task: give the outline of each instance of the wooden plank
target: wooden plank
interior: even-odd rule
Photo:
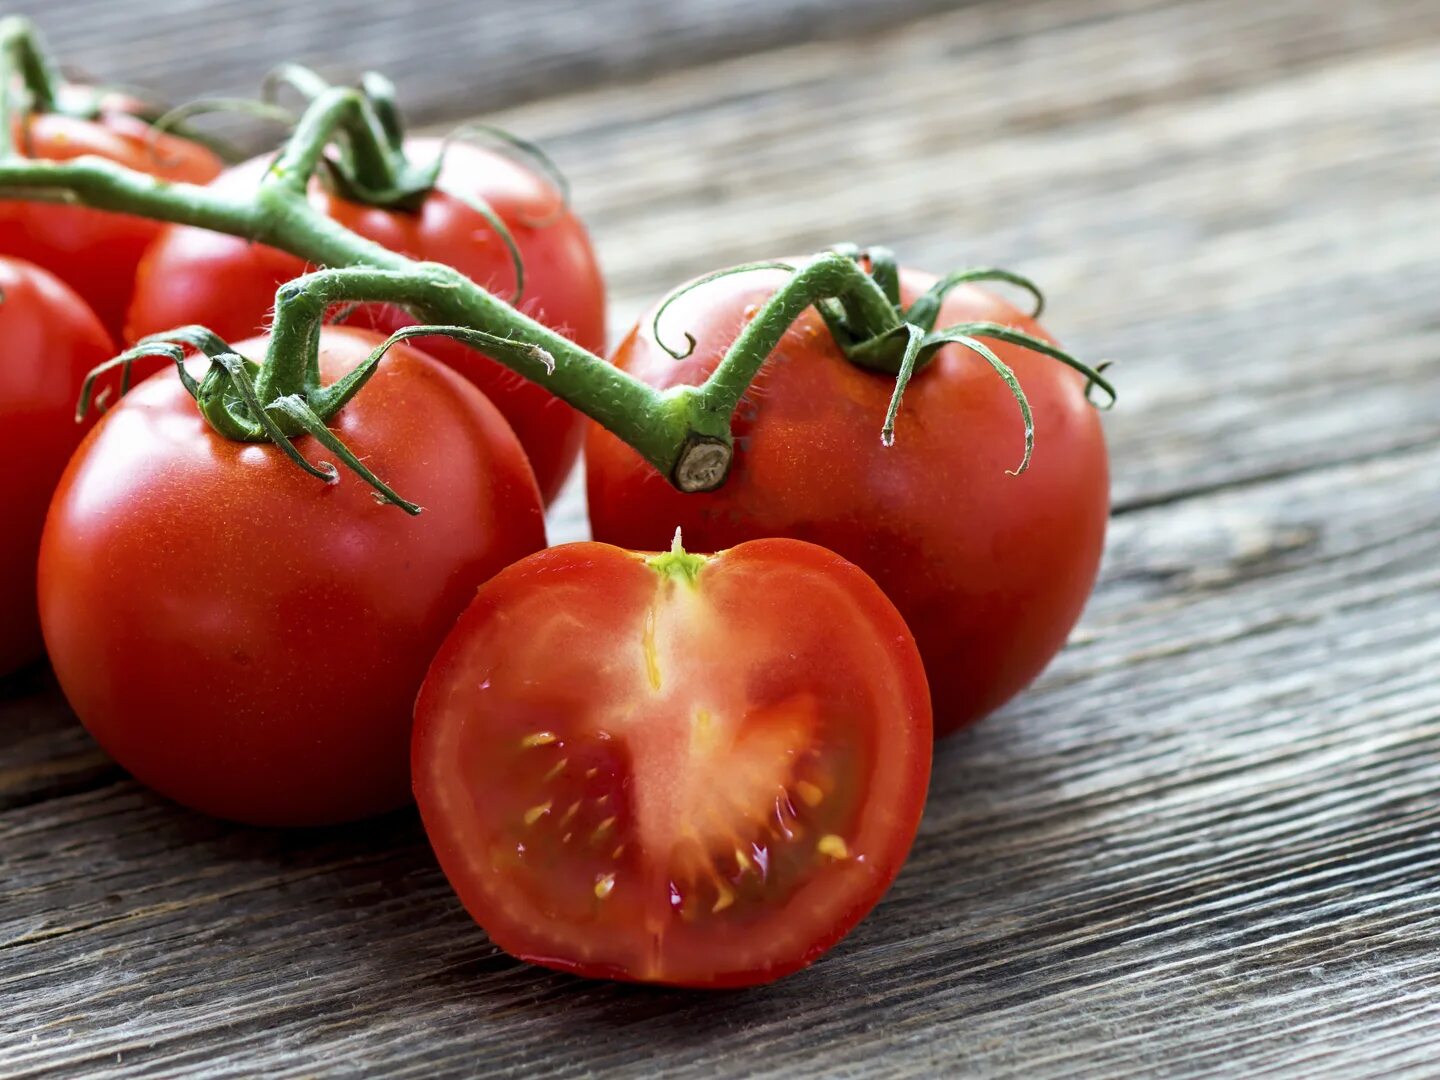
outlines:
[[[294,61],[317,67],[336,79],[349,79],[368,69],[382,70],[395,79],[413,116],[422,119],[476,112],[601,83],[633,79],[804,40],[831,40],[873,31],[959,6],[960,0],[732,0],[526,0],[514,2],[459,0],[416,0],[406,5],[357,0],[302,5],[278,0],[248,0],[241,4],[175,3],[138,18],[135,6],[104,0],[47,0],[19,5],[38,22],[67,64],[100,80],[121,80],[149,87],[175,103],[213,95],[253,95],[266,74],[279,62]]]
[[[858,1071],[879,1076],[945,1068],[986,1075],[1114,1075],[1117,1071],[1287,1068],[1320,1059],[1328,1076],[1397,1075],[1375,1044],[1415,1048],[1439,1036],[1440,926],[1431,888],[1440,862],[1440,684],[1440,446],[1132,513],[1117,520],[1112,560],[1083,635],[1035,690],[1004,716],[945,744],[937,761],[934,793],[914,856],[884,907],[819,967],[769,989],[720,998],[592,984],[518,965],[494,951],[449,897],[409,815],[314,834],[235,829],[177,810],[126,781],[1,815],[0,1026],[11,1068],[145,1076],[209,1069],[211,1075],[304,1075],[332,1061],[364,1062],[367,1076],[461,1075],[477,1069],[619,1074],[643,1059],[694,1076]]]

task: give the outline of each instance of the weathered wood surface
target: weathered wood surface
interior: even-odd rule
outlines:
[[[602,83],[640,78],[800,41],[843,39],[956,6],[956,0],[686,0],[434,0],[388,4],[367,0],[297,3],[292,0],[244,0],[234,3],[183,0],[139,5],[108,0],[24,0],[9,7],[37,18],[71,69],[100,79],[141,85],[175,102],[216,95],[250,94],[279,60],[308,64],[338,79],[368,69],[383,70],[398,83],[412,118],[452,117]]]
[[[886,903],[822,964],[770,989],[715,997],[590,984],[515,964],[492,948],[448,894],[411,815],[315,834],[236,829],[180,811],[137,788],[94,749],[37,672],[0,699],[0,1075],[414,1076],[665,1071],[678,1075],[1215,1075],[1435,1076],[1440,1063],[1440,601],[1440,6],[1425,2],[992,0],[913,25],[679,69],[654,81],[533,102],[503,117],[512,128],[543,138],[570,173],[614,281],[616,318],[627,318],[682,276],[717,265],[846,239],[892,242],[907,260],[938,267],[996,261],[1033,274],[1053,292],[1052,327],[1085,355],[1119,358],[1123,403],[1106,421],[1115,457],[1117,510],[1103,578],[1076,639],[1034,688],[1002,713],[939,749],[933,795],[915,854]],[[103,66],[128,75],[160,60],[139,50]],[[573,83],[630,69],[578,64]],[[572,497],[553,532],[583,529]]]

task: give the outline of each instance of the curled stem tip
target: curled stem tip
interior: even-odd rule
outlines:
[[[651,319],[651,334],[656,343],[675,360],[683,360],[692,354],[697,343],[695,338],[688,331],[683,333],[688,345],[683,351],[673,350],[662,338],[660,332],[660,320],[671,305],[680,298],[705,285],[729,276],[761,270],[774,269],[794,273],[797,268],[790,264],[777,261],[767,261],[742,264],[705,275],[690,282],[669,294],[656,309]]]
[[[515,286],[506,301],[513,306],[518,304],[525,292],[525,265],[518,243],[509,227],[487,201],[477,195],[458,192],[438,183],[441,162],[438,158],[434,166],[435,178],[430,187],[438,190],[462,203],[481,216],[490,228],[500,239],[506,248],[515,278]]]
[[[311,68],[294,62],[286,62],[275,66],[266,73],[261,83],[261,100],[271,104],[278,100],[280,88],[287,87],[293,90],[308,103],[330,88],[330,83]]]
[[[556,208],[549,214],[539,218],[524,219],[523,224],[535,228],[544,228],[559,219],[571,205],[571,187],[567,176],[547,153],[536,143],[495,125],[471,122],[455,129],[445,136],[442,145],[458,139],[477,141],[482,135],[495,140],[542,174],[554,188],[559,198]]]
[[[904,392],[913,374],[924,343],[925,334],[919,327],[912,324],[906,324],[903,329],[908,338],[882,428],[881,433],[882,444],[887,447],[893,446],[895,425]]]
[[[920,325],[928,331],[933,329],[944,300],[950,291],[962,284],[985,281],[998,281],[1014,285],[1028,292],[1035,302],[1030,318],[1039,318],[1044,309],[1045,303],[1044,295],[1038,286],[1027,277],[1000,268],[983,267],[964,270],[947,275],[938,281],[915,301],[905,313],[906,320]]]
[[[176,159],[162,159],[159,152],[159,138],[165,134],[172,134],[222,150],[221,156],[232,161],[236,155],[234,147],[207,134],[199,133],[187,123],[194,116],[221,113],[240,114],[285,125],[294,125],[297,116],[291,111],[271,103],[242,98],[214,97],[198,99],[169,109],[147,119],[150,127],[146,140],[148,153],[153,162],[171,165],[176,164]]]
[[[1101,407],[1106,408],[1112,407],[1116,399],[1116,392],[1113,385],[1101,373],[1109,364],[1091,367],[1050,342],[1009,326],[992,322],[973,322],[953,325],[931,335],[932,338],[951,340],[947,335],[957,334],[994,339],[1021,346],[1052,358],[1077,371],[1086,378],[1087,401],[1091,387],[1098,387],[1107,395],[1108,401]]]
[[[1024,426],[1024,451],[1020,464],[1014,470],[1006,470],[1009,475],[1018,476],[1025,472],[1031,460],[1034,444],[1034,427],[1032,411],[1028,399],[1012,369],[1007,365],[985,344],[965,331],[965,327],[954,327],[929,335],[925,342],[927,347],[951,343],[959,345],[975,353],[985,360],[1007,385],[1020,410]]]
[[[1108,410],[1113,407],[1116,401],[1116,395],[1114,389],[1107,383],[1103,383],[1094,376],[1087,379],[1084,392],[1087,401],[1101,410]],[[1093,401],[1092,392],[1097,386],[1101,386],[1109,396],[1106,401],[1098,405]],[[1106,360],[1095,364],[1094,371],[1097,376],[1113,366],[1113,361]]]

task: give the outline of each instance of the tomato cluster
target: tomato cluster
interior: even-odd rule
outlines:
[[[473,917],[513,955],[581,974],[690,986],[748,986],[807,966],[855,925],[891,885],[918,830],[935,738],[992,712],[1033,679],[1065,641],[1093,585],[1108,519],[1107,456],[1085,377],[1017,341],[1050,341],[1036,322],[990,292],[966,285],[938,293],[932,323],[1006,326],[1031,337],[996,342],[994,371],[959,344],[936,343],[908,388],[897,445],[880,438],[896,377],[855,364],[828,311],[808,307],[783,335],[734,413],[731,475],[716,491],[686,495],[621,439],[504,366],[444,337],[422,336],[384,352],[384,335],[416,321],[398,305],[366,304],[318,335],[317,377],[327,386],[362,372],[368,380],[319,428],[248,442],[222,430],[198,393],[225,362],[230,407],[285,343],[266,329],[277,287],[308,269],[297,256],[238,238],[101,210],[0,201],[0,450],[9,527],[0,534],[0,674],[47,654],[67,699],[96,740],[143,783],[187,807],[262,826],[350,822],[416,801],[442,868]],[[583,226],[552,184],[512,158],[475,147],[409,140],[406,155],[446,155],[433,189],[407,205],[376,205],[316,177],[308,202],[332,221],[397,253],[449,266],[502,296],[526,279],[521,307],[590,350],[605,344],[605,288]],[[703,282],[666,306],[663,317],[692,347],[677,360],[648,316],[621,341],[612,363],[657,390],[704,385],[748,322],[788,279],[777,269]],[[119,101],[89,117],[37,114],[26,119],[25,153],[52,160],[87,154],[245,198],[257,189],[270,157],[226,170],[200,145],[153,131]],[[137,369],[137,388],[112,367],[92,386],[106,412],[74,419],[83,379],[124,344],[185,324],[203,324],[226,350]],[[596,541],[546,549],[544,509],[574,465],[586,428],[589,511]],[[325,460],[343,446],[360,467],[419,505],[409,517]],[[897,310],[928,293],[935,279],[905,270],[893,281]],[[1010,469],[1033,424],[1041,439],[1022,475]],[[1009,371],[1025,389],[1025,412],[995,370]]]

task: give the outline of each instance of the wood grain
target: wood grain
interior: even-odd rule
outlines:
[[[729,0],[723,3],[686,0],[428,0],[386,5],[372,0],[330,0],[326,2],[175,0],[143,10],[110,0],[23,0],[9,9],[34,17],[71,69],[100,81],[120,81],[144,86],[176,103],[213,95],[253,95],[268,72],[281,62],[295,61],[316,67],[335,79],[352,79],[365,70],[382,70],[396,81],[416,119],[480,112],[563,91],[646,76],[805,40],[832,40],[879,29],[959,6],[950,0]]]
[[[917,850],[885,904],[820,965],[772,988],[715,997],[590,984],[513,963],[464,917],[434,866],[412,814],[311,834],[238,829],[185,813],[137,788],[93,749],[38,673],[0,696],[0,1076],[437,1076],[483,1074],[741,1076],[1435,1076],[1440,1056],[1440,496],[1440,218],[1434,207],[1440,164],[1440,8],[1425,2],[993,0],[878,32],[842,20],[815,44],[728,59],[719,46],[657,78],[536,101],[502,117],[514,129],[543,138],[569,172],[614,283],[614,312],[624,321],[687,274],[843,239],[890,242],[919,265],[1002,263],[1035,275],[1053,294],[1051,326],[1084,355],[1119,358],[1122,404],[1106,421],[1116,464],[1117,509],[1101,584],[1072,643],[1035,687],[994,719],[942,745]],[[782,19],[804,5],[740,3],[703,19]],[[551,528],[558,539],[583,532],[581,499],[573,486]],[[570,86],[619,76],[579,65]]]

